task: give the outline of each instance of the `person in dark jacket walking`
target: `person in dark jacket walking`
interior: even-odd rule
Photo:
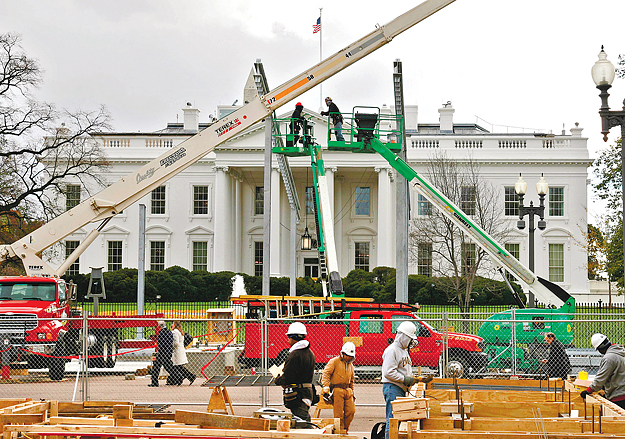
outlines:
[[[322,111],[321,114],[325,116],[329,115],[334,126],[335,137],[337,141],[345,141],[345,140],[342,134],[342,126],[343,118],[338,107],[332,100],[330,97],[326,97],[325,102],[328,107],[328,111]]]
[[[591,339],[591,343],[595,349],[603,355],[597,374],[589,387],[585,390],[581,392],[580,396],[585,399],[587,395],[599,390],[604,389],[606,398],[620,407],[625,409],[625,348],[621,345],[612,344],[605,334],[595,333]]]
[[[548,332],[545,336],[544,340],[549,346],[549,351],[548,358],[541,361],[546,364],[545,370],[548,376],[552,378],[559,378],[566,379],[568,374],[571,370],[570,361],[566,352],[564,345],[558,340],[553,332]]]
[[[290,346],[289,353],[285,361],[282,375],[278,376],[275,381],[276,385],[283,386],[283,399],[285,407],[289,409],[294,415],[306,421],[310,422],[310,418],[309,409],[313,403],[314,393],[312,384],[315,365],[315,357],[310,348],[310,344],[306,339],[307,331],[305,325],[299,322],[294,322],[289,327],[287,333],[288,341]]]
[[[157,344],[157,348],[156,357],[152,367],[151,382],[148,386],[151,387],[159,387],[158,379],[160,374],[161,368],[162,366],[171,375],[175,374],[172,361],[173,345],[173,336],[171,331],[167,327],[165,321],[158,321],[159,329]]]

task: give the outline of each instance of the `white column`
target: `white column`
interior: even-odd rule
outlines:
[[[375,170],[378,174],[377,216],[378,223],[377,230],[377,266],[383,266],[394,267],[395,263],[393,251],[394,245],[394,238],[393,231],[394,227],[393,220],[392,197],[391,172],[390,168],[384,168],[376,167]]]
[[[271,247],[270,276],[281,276],[280,267],[281,266],[280,262],[282,258],[280,241],[281,229],[281,176],[278,167],[272,167],[271,176]]]
[[[213,268],[215,272],[227,270],[227,259],[224,254],[228,246],[229,231],[228,218],[228,211],[230,207],[230,201],[227,196],[228,194],[228,177],[226,173],[229,168],[225,166],[215,166],[215,195],[214,228],[214,241]]]
[[[242,271],[242,195],[242,181],[240,178],[236,178],[235,183],[235,210],[234,208],[235,216],[234,220],[235,222],[234,257],[234,269],[237,273]]]
[[[344,277],[347,273],[347,268],[349,265],[349,261],[344,261],[344,240],[342,223],[343,225],[343,213],[341,210],[343,201],[342,194],[344,178],[341,176],[337,177],[333,175],[333,187],[336,180],[336,190],[333,189],[334,194],[334,212],[341,212],[338,218],[335,218],[335,230],[336,250],[339,267],[339,272]]]

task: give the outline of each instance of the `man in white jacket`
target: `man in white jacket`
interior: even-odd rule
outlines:
[[[409,350],[418,343],[416,335],[416,326],[411,321],[405,321],[398,326],[396,336],[394,342],[387,347],[383,354],[382,377],[383,389],[383,393],[386,403],[386,420],[385,439],[389,439],[389,419],[393,417],[391,402],[397,398],[406,396],[406,392],[415,382],[415,378],[412,374]]]

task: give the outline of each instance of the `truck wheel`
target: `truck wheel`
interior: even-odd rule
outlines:
[[[469,376],[469,366],[467,361],[465,358],[458,356],[453,356],[449,358],[447,366],[448,371],[452,367],[459,365],[462,369],[462,372],[456,378],[461,378]]]
[[[103,336],[98,336],[97,342],[91,350],[89,354],[91,356],[96,356],[96,358],[89,358],[89,367],[98,368],[105,368],[108,359],[109,353],[108,349],[107,338]]]
[[[118,346],[118,339],[114,336],[110,336],[106,342],[108,346],[108,357],[106,360],[106,368],[114,368],[117,360]]]
[[[56,381],[60,381],[64,378],[65,370],[65,358],[49,358],[49,373],[48,373],[50,380]],[[66,350],[61,346],[57,346],[55,350],[53,356],[58,357],[65,356]]]

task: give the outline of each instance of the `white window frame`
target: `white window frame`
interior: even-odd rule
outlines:
[[[66,274],[72,275],[76,274],[80,274],[80,256],[78,259],[71,264],[68,268],[66,272]],[[65,260],[68,258],[71,253],[70,251],[68,254],[67,247],[67,243],[70,242],[74,242],[78,243],[78,247],[80,245],[81,241],[77,239],[66,239],[64,240],[65,252]],[[74,267],[78,271],[75,273],[70,273],[70,272]],[[72,251],[72,253],[75,249],[75,247]]]
[[[146,228],[145,262],[147,261],[149,267],[151,264],[151,241],[165,241],[165,270],[171,266],[171,239],[172,231],[163,225],[155,224]]]
[[[165,183],[158,187],[165,187],[165,214],[152,214],[152,190],[147,196],[148,200],[146,208],[146,217],[148,222],[152,219],[165,219],[165,221],[169,221],[170,215],[169,205],[171,192],[169,183]]]
[[[190,219],[197,218],[207,219],[212,222],[213,214],[212,216],[213,208],[213,187],[212,183],[200,182],[191,182],[189,185],[189,198],[190,202],[189,215]],[[194,196],[194,187],[204,186],[208,188],[208,214],[198,214],[194,213],[194,205],[195,201]]]
[[[546,196],[545,216],[549,218],[556,219],[568,219],[568,211],[567,200],[569,199],[568,194],[568,185],[557,185],[553,184],[555,185],[550,186],[549,191]],[[564,213],[563,211],[563,215],[559,215],[555,216],[550,214],[551,208],[550,193],[551,189],[555,189],[556,188],[562,188],[562,193],[564,198],[562,202]]]
[[[377,211],[377,186],[373,184],[366,185],[355,183],[350,184],[351,194],[351,207],[350,214],[352,222],[360,219],[369,220],[369,222],[373,222],[376,216],[375,212]],[[369,215],[356,215],[356,187],[368,187],[370,190],[369,197],[370,195],[369,205],[370,203],[370,208]]]
[[[207,271],[212,273],[213,269],[214,236],[213,231],[203,226],[197,226],[192,229],[185,232],[187,236],[187,255],[188,259],[187,266],[189,271],[193,271],[193,242],[207,242]]]
[[[149,270],[154,271],[163,271],[168,268],[166,262],[166,258],[168,254],[167,247],[167,242],[164,240],[153,239],[149,241],[149,247],[148,251],[149,255],[148,259],[149,263]],[[163,266],[162,270],[154,270],[152,265],[157,265],[153,262],[152,255],[152,245],[156,243],[162,243],[163,247],[162,249],[164,253],[163,258]]]

